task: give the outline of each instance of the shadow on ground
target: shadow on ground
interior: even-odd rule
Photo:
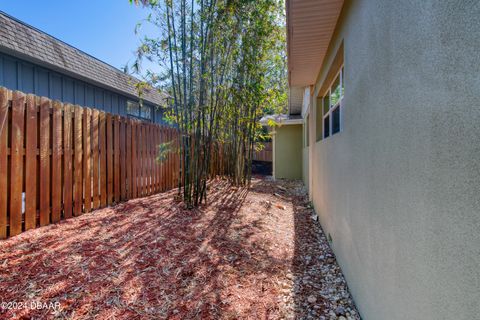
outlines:
[[[0,319],[53,319],[58,318],[85,319],[271,319],[306,318],[326,313],[333,306],[329,299],[320,296],[317,285],[326,279],[312,277],[311,283],[304,281],[321,261],[312,258],[323,254],[325,248],[316,246],[318,229],[312,228],[311,211],[299,189],[300,183],[286,184],[284,188],[267,179],[255,179],[250,190],[233,187],[225,180],[214,180],[209,187],[209,204],[193,210],[185,210],[184,205],[174,200],[175,191],[134,200],[45,227],[29,231],[0,243],[0,297],[3,302],[38,302],[50,304],[41,309],[21,308],[0,308]],[[313,289],[317,301],[310,304],[307,300]],[[329,277],[329,273],[318,270],[318,277]],[[60,303],[60,309],[47,308],[56,302]]]
[[[51,303],[60,302],[61,310],[41,309],[0,310],[0,316],[6,318],[47,318],[62,317],[78,319],[100,318],[147,319],[171,318],[184,319],[236,319],[247,315],[253,318],[267,318],[279,313],[276,302],[269,297],[269,281],[279,276],[290,262],[287,256],[271,255],[272,240],[264,236],[266,226],[261,211],[267,209],[259,202],[252,205],[247,198],[248,190],[231,187],[226,181],[219,180],[211,184],[209,197],[213,202],[194,210],[185,210],[182,204],[173,201],[175,191],[134,200],[46,227],[26,232],[19,236],[0,243],[0,296],[3,301],[34,301]]]

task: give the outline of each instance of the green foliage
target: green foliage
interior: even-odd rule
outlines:
[[[157,154],[156,161],[159,161],[157,162],[162,163],[166,161],[169,153],[171,153],[173,150],[173,146],[172,142],[164,142],[166,143],[162,143],[157,146]]]
[[[156,26],[157,34],[142,36],[141,44],[136,51],[136,59],[131,68],[133,72],[144,76],[144,84],[167,92],[172,98],[164,118],[177,127],[182,137],[180,152],[184,170],[181,175],[183,198],[188,205],[196,205],[206,198],[206,181],[209,177],[211,156],[217,142],[223,143],[223,157],[227,162],[227,174],[235,184],[249,184],[252,156],[257,142],[269,140],[268,134],[257,121],[264,115],[285,112],[287,104],[286,35],[284,4],[283,0],[229,0],[225,1],[211,0],[130,0],[131,4],[144,5],[150,12],[143,22]],[[140,67],[145,59],[159,66],[160,72],[147,71],[142,73]],[[146,89],[144,85],[138,85],[139,92]],[[137,24],[136,33],[140,30]]]

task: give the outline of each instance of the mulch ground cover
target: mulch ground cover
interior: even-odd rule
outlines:
[[[175,201],[175,191],[133,200],[45,227],[31,230],[0,243],[0,319],[359,319],[342,274],[310,207],[300,182],[277,182],[256,178],[249,190],[233,187],[225,180],[213,180],[210,185],[208,204],[188,211],[182,203]]]

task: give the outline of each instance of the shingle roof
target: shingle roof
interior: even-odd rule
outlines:
[[[0,11],[0,51],[22,58],[24,58],[41,65],[62,71],[85,80],[97,83],[104,86],[131,96],[138,96],[134,83],[139,81],[130,76],[100,60],[93,57],[63,42]],[[159,105],[164,105],[166,96],[154,89],[144,92],[142,98],[147,101]]]
[[[280,114],[275,114],[273,115],[267,115],[261,118],[260,121],[261,124],[266,126],[270,126],[270,121],[272,121],[277,124],[300,124],[302,119],[303,119],[301,115]]]

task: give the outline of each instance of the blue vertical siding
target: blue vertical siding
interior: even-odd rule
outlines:
[[[94,88],[94,106],[99,109],[101,110],[105,110],[104,99],[104,92],[102,89]]]
[[[130,98],[90,84],[19,59],[0,53],[0,85],[12,90],[20,90],[26,93],[30,93],[65,102],[91,107],[126,116],[126,106],[127,102]],[[158,110],[149,104],[144,104],[152,107],[151,120],[155,122],[162,123],[162,116],[158,116]]]
[[[15,60],[9,59],[11,58],[4,57],[3,62],[3,86],[10,88],[14,90],[18,90],[17,81],[18,75],[17,68]]]
[[[125,116],[127,115],[126,112],[127,99],[125,97],[121,96],[119,96],[118,99],[118,113],[121,115]]]
[[[94,92],[94,88],[88,85],[86,85],[85,88],[85,105],[89,107],[95,107],[95,101]]]
[[[23,64],[18,64],[21,69],[20,74],[21,72],[20,90],[26,93],[34,93],[35,91],[34,84],[34,80],[35,74],[33,65]]]
[[[35,84],[35,94],[39,95],[40,96],[48,97],[49,95],[49,74],[47,70],[36,68],[36,78],[37,80]]]
[[[106,92],[104,94],[104,101],[103,106],[104,104],[104,110],[108,112],[112,112],[112,95],[110,93]]]
[[[50,73],[50,92],[49,97],[56,100],[61,100],[63,99],[62,90],[62,79],[60,75],[54,73]]]
[[[80,82],[76,82],[75,85],[75,89],[74,93],[75,97],[75,104],[77,104],[83,106],[89,106],[86,104],[85,95],[85,86],[84,84]]]
[[[116,94],[112,94],[111,99],[111,112],[116,114],[120,114],[119,113],[118,96]]]
[[[62,89],[63,87],[62,93],[63,91],[62,101],[74,104],[75,102],[76,104],[75,97],[74,91],[75,89],[74,81],[67,78],[63,78]]]

